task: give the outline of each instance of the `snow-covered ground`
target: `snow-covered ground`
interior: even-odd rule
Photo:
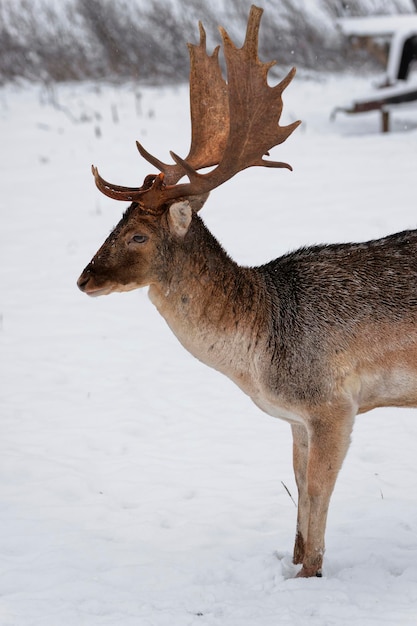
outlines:
[[[78,275],[121,215],[123,206],[98,194],[90,172],[91,163],[98,165],[103,176],[119,184],[138,185],[151,169],[136,155],[135,138],[164,159],[169,149],[186,154],[189,134],[187,89],[160,89],[68,84],[49,92],[40,87],[0,89],[1,184],[0,275],[1,412],[0,463],[0,626],[334,626],[354,623],[363,626],[414,626],[417,622],[417,412],[410,410],[380,409],[357,419],[353,442],[333,495],[328,525],[324,578],[295,580],[291,559],[296,509],[285,487],[296,497],[291,461],[290,426],[261,413],[232,383],[186,354],[142,291],[89,300],[75,288]],[[292,163],[294,171],[255,169],[245,172],[214,192],[203,211],[203,218],[233,257],[245,264],[259,264],[298,246],[328,241],[365,240],[417,225],[417,108],[410,106],[393,113],[393,133],[380,135],[378,113],[328,120],[331,110],[367,88],[367,81],[350,77],[308,80],[297,77],[285,96],[285,121],[301,118],[304,125],[272,156]]]

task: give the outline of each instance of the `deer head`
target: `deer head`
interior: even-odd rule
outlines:
[[[220,45],[216,48],[211,56],[207,54],[205,31],[200,22],[200,41],[198,45],[189,44],[190,62],[190,101],[192,136],[189,154],[184,160],[171,151],[172,164],[164,163],[149,153],[137,142],[138,151],[160,174],[146,176],[142,187],[122,187],[105,182],[93,165],[92,170],[98,189],[107,196],[132,203],[121,220],[78,279],[78,287],[89,295],[102,295],[117,291],[125,291],[152,284],[157,281],[163,269],[165,251],[185,238],[197,213],[204,203],[210,191],[248,167],[257,166],[292,169],[289,164],[264,159],[271,148],[285,141],[301,122],[295,122],[286,126],[279,125],[282,108],[282,93],[294,76],[295,68],[276,86],[270,87],[267,82],[267,74],[275,62],[263,63],[258,59],[258,33],[262,10],[252,5],[249,17],[245,41],[240,50],[235,46],[225,30],[220,28],[227,71],[227,83],[223,78],[218,59]],[[211,166],[211,171],[203,174],[198,171]],[[178,183],[183,176],[188,177],[188,182]]]

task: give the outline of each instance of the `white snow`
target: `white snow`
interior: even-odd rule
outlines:
[[[189,134],[187,92],[185,88],[159,89],[88,85],[63,85],[47,92],[43,87],[3,87],[0,91],[1,180],[0,281],[1,407],[0,474],[0,626],[336,626],[353,623],[363,626],[414,626],[417,622],[417,521],[416,474],[417,423],[415,410],[384,409],[358,417],[351,448],[332,496],[323,579],[295,580],[291,557],[296,509],[284,486],[295,496],[289,425],[261,413],[230,381],[199,363],[184,351],[142,291],[91,300],[75,288],[78,275],[121,215],[123,205],[99,195],[89,168],[94,162],[104,177],[120,184],[137,185],[151,169],[136,155],[135,138],[163,159],[170,149],[186,154]],[[417,225],[417,107],[411,106],[392,113],[393,133],[379,134],[379,113],[328,120],[332,108],[367,89],[367,80],[354,77],[296,78],[285,94],[285,121],[302,118],[303,125],[272,157],[292,163],[294,171],[251,169],[213,193],[202,213],[207,224],[235,259],[246,264],[259,264],[298,246],[327,241],[365,240]]]
[[[357,17],[350,18],[348,17],[338,19],[338,25],[345,35],[362,36],[392,36],[395,32],[402,31],[415,33],[417,26],[417,15],[409,13],[397,15],[380,15]]]

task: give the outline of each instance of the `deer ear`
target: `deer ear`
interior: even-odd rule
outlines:
[[[168,217],[168,221],[171,231],[180,237],[184,237],[188,230],[192,219],[192,209],[189,201],[186,200],[173,203],[169,208]]]

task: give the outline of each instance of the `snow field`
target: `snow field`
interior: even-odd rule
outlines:
[[[2,177],[0,247],[1,442],[0,471],[0,626],[166,626],[273,626],[337,626],[346,624],[411,626],[417,622],[417,516],[415,456],[417,432],[416,411],[385,409],[358,417],[350,449],[330,505],[324,578],[298,581],[290,559],[297,511],[284,486],[297,498],[291,463],[290,426],[261,413],[231,382],[199,363],[183,350],[142,291],[90,300],[76,289],[76,278],[120,216],[125,205],[105,198],[95,189],[89,167],[94,163],[105,178],[120,184],[139,184],[150,168],[136,155],[135,138],[164,160],[170,149],[185,155],[189,139],[187,89],[160,89],[86,84],[60,86],[48,91],[40,87],[3,87],[0,91],[0,170]],[[380,135],[378,114],[329,120],[331,109],[363,91],[368,83],[356,77],[298,77],[285,93],[283,123],[302,118],[304,124],[272,156],[293,164],[294,172],[252,169],[213,192],[201,216],[233,257],[243,264],[259,264],[298,246],[329,241],[364,240],[416,226],[416,168],[417,110],[409,107],[394,112],[392,134]]]

